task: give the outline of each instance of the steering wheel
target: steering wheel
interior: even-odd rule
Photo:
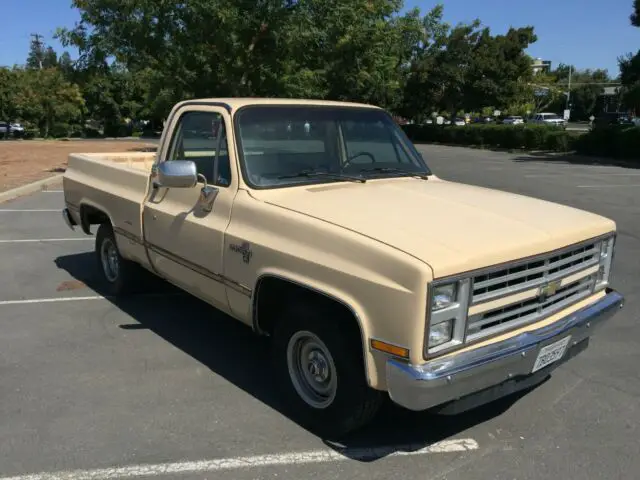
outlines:
[[[361,156],[366,156],[370,158],[372,164],[376,162],[375,156],[369,152],[364,151],[356,153],[349,158],[347,160],[343,165],[343,168],[350,166],[351,162],[356,158],[360,157]]]

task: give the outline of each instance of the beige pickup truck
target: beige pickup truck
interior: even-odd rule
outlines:
[[[339,102],[239,98],[194,100],[178,103],[170,113],[157,153],[73,154],[64,177],[65,222],[89,234],[95,224],[97,261],[114,296],[137,287],[140,271],[148,270],[271,338],[273,372],[294,419],[322,435],[341,435],[370,421],[386,395],[405,408],[456,414],[541,382],[557,366],[586,348],[593,329],[616,313],[624,298],[608,286],[617,228],[613,221],[588,212],[524,196],[447,181],[437,177],[388,113],[374,106]],[[256,364],[256,376],[266,367]]]

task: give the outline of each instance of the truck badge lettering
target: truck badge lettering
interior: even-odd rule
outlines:
[[[244,242],[240,245],[234,244],[230,244],[230,250],[236,253],[241,253],[244,263],[249,263],[253,254],[251,250],[250,244],[248,242]]]

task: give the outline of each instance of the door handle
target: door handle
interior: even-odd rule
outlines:
[[[201,190],[199,202],[203,211],[208,212],[212,211],[214,201],[219,191],[219,188],[214,186],[205,185]]]

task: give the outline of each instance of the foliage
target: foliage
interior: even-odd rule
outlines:
[[[221,96],[288,96],[360,100],[391,108],[398,102],[401,91],[400,68],[408,61],[421,27],[418,13],[414,10],[403,16],[399,15],[402,0],[301,0],[297,1],[265,0],[196,0],[190,2],[145,0],[74,0],[73,5],[80,10],[81,21],[74,30],[61,30],[59,36],[64,43],[79,47],[83,65],[101,64],[110,56],[134,75],[144,71],[148,84],[147,98],[151,112],[162,117],[177,100],[194,97]]]
[[[408,78],[405,96],[404,113],[409,116],[443,109],[453,113],[462,108],[468,110],[480,110],[488,105],[493,105],[501,109],[514,102],[521,93],[522,87],[532,76],[530,59],[523,51],[536,40],[532,27],[511,29],[504,35],[493,36],[488,28],[481,29],[479,19],[468,25],[451,26],[442,23],[442,7],[433,10],[425,18],[425,37],[413,60]]]
[[[629,159],[640,161],[640,127],[628,126],[614,126],[601,127],[593,129],[589,132],[579,137],[575,145],[576,151],[582,154],[611,157],[621,159]]]
[[[574,138],[570,133],[557,127],[542,125],[506,125],[484,124],[472,124],[464,126],[446,126],[409,124],[402,127],[411,140],[417,142],[440,143],[462,145],[472,145],[486,147],[497,147],[510,149],[549,150],[565,152],[571,150]]]
[[[629,109],[634,110],[637,115],[640,115],[640,49],[634,56],[630,53],[618,58],[620,73],[620,79],[623,86],[622,91],[623,102]],[[633,7],[633,12],[630,19],[632,26],[640,27],[640,0],[634,0]]]
[[[31,72],[27,70],[14,69],[15,79],[17,83],[13,85],[16,89],[14,101],[16,110],[20,117],[27,118],[39,128],[42,135],[46,137],[53,132],[53,127],[57,125],[55,132],[60,133],[61,129],[58,124],[67,124],[78,120],[82,112],[84,101],[78,86],[67,82],[58,68],[48,68]]]

